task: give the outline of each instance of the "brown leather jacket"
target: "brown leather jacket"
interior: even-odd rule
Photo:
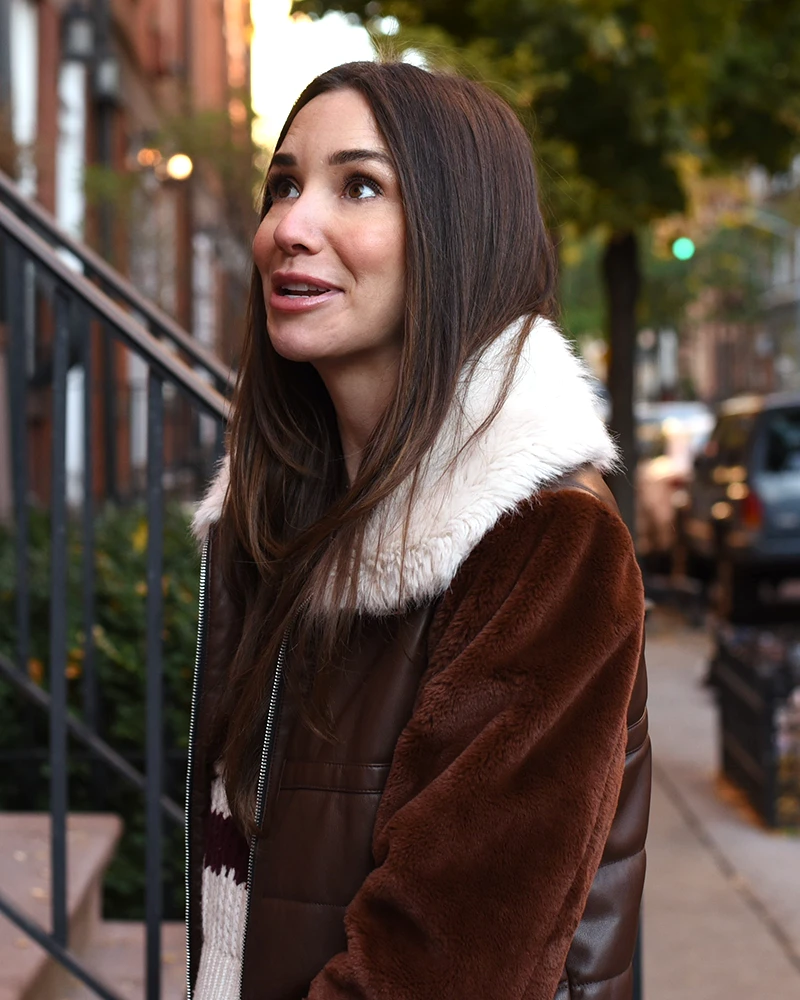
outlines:
[[[629,538],[599,474],[590,470],[572,476],[499,521],[473,550],[444,595],[405,614],[366,618],[358,643],[350,650],[330,699],[337,741],[325,742],[298,721],[296,706],[283,698],[271,742],[265,792],[265,835],[255,846],[242,979],[243,1000],[487,1000],[515,996],[530,1000],[628,1000],[632,995],[632,965],[645,867],[644,846],[651,792],[644,661],[640,654],[644,598]],[[204,813],[208,806],[211,762],[203,758],[198,739],[230,653],[230,607],[213,565],[214,531],[207,542],[190,754],[188,847],[190,996],[202,944],[201,899]]]

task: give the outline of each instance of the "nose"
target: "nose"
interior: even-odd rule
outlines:
[[[280,216],[279,220],[273,231],[273,239],[277,247],[289,256],[305,253],[314,254],[320,251],[324,242],[322,226],[322,207],[311,191],[306,190],[298,197],[273,208]]]

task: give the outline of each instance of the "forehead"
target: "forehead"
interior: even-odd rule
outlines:
[[[322,155],[342,149],[355,148],[371,148],[387,151],[370,106],[363,94],[347,89],[323,94],[313,99],[298,112],[279,150],[299,157],[316,153]]]

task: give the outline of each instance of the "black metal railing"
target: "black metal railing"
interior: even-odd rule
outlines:
[[[0,204],[5,206],[48,244],[66,254],[81,267],[82,273],[110,298],[136,314],[142,324],[152,333],[170,345],[223,395],[228,395],[233,386],[234,379],[230,367],[182,328],[177,322],[143,294],[92,249],[72,238],[41,205],[25,197],[7,175],[0,170]]]
[[[753,807],[769,827],[797,828],[800,823],[800,770],[797,766],[796,739],[794,733],[785,729],[794,715],[789,700],[800,682],[800,634],[795,626],[778,624],[761,626],[734,625],[722,621],[715,627],[715,642],[709,670],[709,679],[714,688],[719,712],[719,754],[722,773],[743,791]]]
[[[35,229],[51,225],[33,205],[24,213],[0,204],[1,273],[0,320],[5,322],[16,575],[15,648],[0,657],[0,673],[34,705],[49,712],[49,801],[51,821],[51,929],[37,925],[0,889],[0,911],[103,1000],[120,1000],[113,988],[89,972],[69,949],[67,895],[68,736],[74,739],[144,795],[146,820],[146,998],[156,1000],[160,997],[162,896],[162,819],[183,823],[182,809],[163,794],[163,533],[167,472],[180,466],[180,455],[168,455],[171,410],[179,405],[213,432],[199,438],[205,472],[219,454],[228,401],[210,381],[223,382],[223,368],[155,309],[144,303],[91,252],[59,236],[60,245],[82,260],[97,282],[76,271]],[[128,362],[134,357],[146,373],[146,461],[143,471],[147,513],[146,664],[146,728],[144,773],[137,770],[97,734],[98,681],[95,666],[95,457],[103,458],[102,433],[118,435],[119,428],[98,417],[94,387],[98,372],[98,353]],[[27,678],[31,647],[31,472],[39,474],[37,502],[49,507],[50,531],[48,692]],[[42,497],[41,468],[33,468],[29,414],[30,378],[26,337],[34,324],[48,339],[51,362],[46,393],[39,389],[39,420],[49,424],[49,495]],[[69,712],[67,687],[69,527],[77,523],[81,527],[82,719]],[[68,375],[75,368],[82,372],[81,490],[78,503],[68,489]],[[153,325],[150,332],[99,286],[108,287]],[[0,179],[4,196],[8,185]]]

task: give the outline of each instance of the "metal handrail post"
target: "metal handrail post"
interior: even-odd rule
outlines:
[[[27,376],[25,362],[26,355],[24,301],[22,288],[23,258],[19,247],[7,236],[4,241],[5,291],[8,327],[8,382],[9,423],[11,430],[11,453],[14,520],[16,533],[16,643],[17,665],[20,670],[27,670],[30,654],[30,607],[28,549],[29,524],[28,509],[27,427],[26,422],[27,397],[26,388]]]
[[[67,734],[66,718],[67,708],[67,537],[66,456],[67,376],[70,302],[60,289],[56,293],[53,380],[53,417],[51,497],[50,642],[50,787],[51,809],[51,896],[53,937],[62,948],[67,946],[68,924],[66,890],[67,881],[66,822],[68,803]]]
[[[146,755],[147,788],[146,793],[146,870],[147,874],[146,905],[146,1000],[160,1000],[160,928],[162,916],[162,819],[160,805],[163,751],[163,663],[162,650],[163,604],[162,574],[163,570],[163,505],[164,401],[162,379],[151,369],[148,380],[147,491],[148,538],[147,553],[147,616]]]

